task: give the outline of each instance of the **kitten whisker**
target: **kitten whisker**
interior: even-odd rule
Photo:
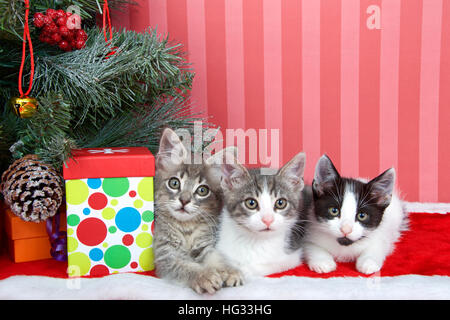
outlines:
[[[296,222],[305,222],[309,223],[313,221],[312,220],[306,219],[297,219]]]
[[[217,229],[217,223],[213,217],[212,217],[208,214],[201,211],[199,211],[199,215],[204,219],[205,223],[207,223],[208,227],[213,231]]]
[[[377,196],[372,194],[371,193],[371,197],[370,198],[366,200],[365,197],[363,202],[360,205],[361,209],[362,208],[366,206],[368,206],[372,204],[376,204],[376,202],[372,202],[372,201],[377,199]]]

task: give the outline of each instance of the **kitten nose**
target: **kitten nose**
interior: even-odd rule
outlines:
[[[341,226],[340,230],[344,235],[345,236],[351,233],[352,231],[352,226],[351,226],[347,224],[342,226]]]
[[[269,227],[272,223],[274,220],[273,216],[267,215],[269,216],[265,216],[262,218],[262,222],[269,228]]]
[[[183,206],[183,207],[190,202],[190,199],[182,199],[180,198],[179,200]]]

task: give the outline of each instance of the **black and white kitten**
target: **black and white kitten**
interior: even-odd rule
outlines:
[[[301,264],[302,252],[301,243],[307,210],[309,210],[312,200],[311,191],[304,188],[303,175],[305,163],[305,153],[299,153],[275,174],[267,175],[259,169],[248,170],[237,162],[232,164],[226,163],[222,165],[222,187],[224,191],[224,206],[219,227],[217,248],[233,266],[241,270],[246,278],[266,275],[291,269]]]
[[[312,186],[315,210],[309,217],[310,222],[305,239],[305,258],[310,269],[319,273],[327,273],[336,269],[336,261],[347,262],[356,261],[356,268],[360,273],[371,274],[380,270],[386,257],[394,250],[395,243],[406,228],[406,216],[401,202],[394,192],[395,176],[395,170],[391,168],[370,181],[360,179],[344,178],[340,176],[332,162],[327,156],[323,155],[318,161]]]

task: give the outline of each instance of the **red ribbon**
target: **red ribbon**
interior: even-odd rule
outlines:
[[[104,0],[103,11],[103,31],[105,39],[106,42],[110,42],[112,39],[112,32],[111,21],[109,12],[108,1],[106,0]],[[108,39],[106,31],[106,18],[108,21],[108,27],[109,35],[109,39]]]
[[[111,46],[113,36],[111,22],[109,9],[107,0],[104,0],[103,11],[103,32],[107,46]],[[110,52],[106,55],[105,59],[109,59],[111,55],[115,54],[117,47],[112,47]],[[109,36],[109,40],[108,38],[106,28],[107,24],[108,26]]]
[[[20,97],[28,96],[31,91],[32,87],[33,80],[34,74],[34,60],[33,49],[30,35],[28,19],[29,13],[29,6],[30,8],[29,1],[31,0],[24,0],[25,4],[25,19],[23,39],[22,56],[21,64],[19,74],[19,89]],[[31,67],[29,85],[27,92],[24,95],[22,88],[22,81],[24,65],[25,61],[26,49],[27,39],[29,44],[30,57]]]

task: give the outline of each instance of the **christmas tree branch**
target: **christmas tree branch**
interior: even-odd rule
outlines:
[[[89,31],[89,40],[84,49],[53,56],[37,57],[35,76],[35,95],[38,96],[45,92],[59,90],[77,110],[77,125],[83,122],[88,117],[95,123],[125,111],[134,109],[136,104],[142,103],[146,96],[177,96],[186,92],[191,86],[193,74],[189,72],[188,66],[180,55],[179,46],[169,46],[167,39],[160,40],[156,31],[147,31],[141,34],[132,31],[114,32],[112,46],[117,47],[115,54],[107,56],[111,50],[105,43],[103,36],[98,28]]]
[[[24,123],[16,116],[12,113],[10,109],[4,109],[0,114],[0,172],[7,168],[12,158],[10,151],[10,147],[17,141],[18,137],[18,132],[24,127]]]
[[[199,121],[205,121],[200,113],[193,113],[191,105],[178,98],[173,98],[166,101],[155,101],[152,105],[144,107],[138,112],[128,113],[124,113],[105,122],[101,129],[95,132],[95,136],[93,136],[93,132],[89,133],[89,127],[86,131],[78,130],[77,140],[79,145],[85,148],[94,147],[113,147],[136,146],[147,146],[152,152],[156,153],[158,149],[160,134],[162,129],[167,126],[175,128],[186,128],[192,131],[194,122]],[[212,124],[204,123],[206,128]]]
[[[39,109],[31,118],[22,120],[24,124],[24,128],[19,131],[18,136],[21,140],[14,146],[12,151],[15,157],[19,158],[27,154],[37,154],[45,162],[58,165],[64,161],[70,153],[70,148],[76,146],[70,136],[71,132],[71,105],[66,102],[60,94],[50,93],[39,98]]]
[[[13,0],[0,0],[0,39],[22,39],[23,27],[24,12],[23,3],[19,1]]]

